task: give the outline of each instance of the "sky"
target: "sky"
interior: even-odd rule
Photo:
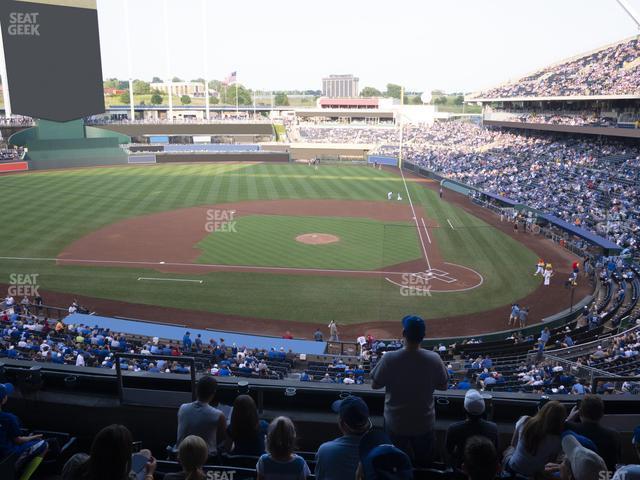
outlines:
[[[166,0],[168,25],[165,29],[164,0],[98,0],[98,8],[103,74],[105,78],[128,78],[125,1],[129,9],[133,77],[142,79],[178,77],[189,80],[201,77],[221,80],[235,70],[240,83],[257,90],[294,90],[321,89],[321,78],[330,74],[352,73],[360,78],[360,87],[371,86],[384,90],[387,83],[398,83],[410,91],[440,89],[449,92],[472,92],[516,78],[552,63],[640,33],[637,26],[614,0],[337,0],[235,0],[224,2],[213,0]],[[636,11],[640,14],[640,0],[627,0]],[[169,63],[165,54],[167,39],[168,32]]]

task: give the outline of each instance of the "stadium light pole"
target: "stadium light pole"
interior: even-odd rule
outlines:
[[[207,0],[202,0],[202,16],[203,22],[202,26],[203,36],[203,45],[204,65],[203,63],[205,86],[205,117],[208,122],[210,118],[210,107],[208,85],[208,46],[207,23],[207,5],[206,7]]]
[[[168,7],[168,0],[164,0],[163,4],[164,10],[164,26],[165,46],[166,68],[167,81],[168,85],[169,105],[169,116],[171,121],[173,121],[173,103],[172,99],[173,89],[172,90],[173,83],[171,75],[171,70],[169,42],[169,30]]]
[[[135,121],[134,104],[134,98],[132,74],[132,55],[131,48],[130,25],[129,0],[123,0],[126,44],[127,53],[128,75],[130,110],[130,121]]]
[[[9,92],[7,77],[6,59],[5,58],[3,40],[1,32],[0,33],[0,78],[2,82],[2,94],[4,103],[5,115],[7,117],[11,117],[12,113]]]
[[[628,0],[616,0],[617,2],[637,26],[639,30],[640,28],[640,17],[636,11],[633,8],[627,1]]]

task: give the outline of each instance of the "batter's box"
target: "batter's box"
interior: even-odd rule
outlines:
[[[439,269],[430,269],[423,272],[417,273],[413,275],[430,280],[437,280],[448,284],[457,282],[457,279],[451,276],[449,273]]]

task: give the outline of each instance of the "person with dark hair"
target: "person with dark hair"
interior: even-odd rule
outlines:
[[[467,391],[464,402],[464,406],[467,416],[466,420],[459,422],[450,425],[446,433],[445,448],[449,460],[449,464],[457,468],[461,468],[466,443],[471,437],[478,436],[482,436],[488,438],[497,451],[498,445],[498,436],[497,425],[493,422],[486,421],[482,418],[485,412],[485,402],[483,396],[476,390],[472,389]]]
[[[409,480],[413,479],[413,467],[407,454],[397,447],[393,445],[388,435],[385,431],[372,429],[361,437],[359,448],[359,457],[360,459],[356,473],[356,480]]]
[[[566,417],[566,408],[557,401],[548,401],[534,417],[522,417],[516,424],[512,446],[504,452],[504,462],[505,470],[513,474],[517,474],[528,477],[543,473],[548,463],[550,469],[558,471],[559,465],[554,463],[562,450],[561,435],[564,429],[564,424]]]
[[[259,420],[256,404],[252,397],[248,395],[239,395],[234,401],[230,424],[227,428],[227,440],[226,445],[229,452],[234,455],[242,455],[259,456],[265,453],[265,437],[268,427],[268,423],[263,420]]]
[[[494,480],[500,471],[500,464],[497,451],[494,443],[485,436],[472,436],[467,441],[464,448],[461,468],[469,480]]]
[[[202,468],[205,464],[208,458],[208,448],[206,442],[201,438],[194,435],[189,435],[180,444],[178,450],[178,459],[182,467],[182,472],[169,473],[164,476],[164,480],[204,480],[207,478]]]
[[[368,405],[359,397],[351,395],[343,399],[336,401],[332,406],[333,411],[339,414],[338,425],[343,436],[328,442],[323,443],[319,448],[316,454],[316,462],[315,475],[318,480],[336,480],[344,478],[354,479],[359,460],[359,446],[362,436],[371,429]]]
[[[590,439],[596,446],[599,454],[604,460],[609,470],[613,472],[621,457],[621,444],[620,435],[617,431],[601,426],[600,422],[604,415],[604,402],[599,396],[591,394],[586,394],[583,398],[579,406],[573,408],[566,422],[566,428]]]
[[[256,466],[257,474],[257,480],[304,480],[312,474],[305,460],[294,453],[296,446],[296,432],[294,424],[289,418],[280,416],[273,420],[269,426],[267,437],[267,453],[262,455],[259,459]]]
[[[135,455],[137,465],[133,466],[133,441],[131,433],[125,426],[115,424],[103,428],[94,438],[89,455],[82,453],[76,454],[67,461],[62,470],[62,480],[127,480],[139,478],[146,480],[152,480],[156,467],[156,462],[147,449]]]
[[[386,352],[371,371],[372,388],[377,389],[386,388],[384,414],[386,426],[394,445],[407,453],[415,466],[426,467],[431,461],[435,440],[435,414],[433,393],[435,389],[446,390],[448,386],[448,372],[439,354],[420,348],[425,335],[425,321],[417,316],[410,315],[402,319],[404,347],[398,350]]]
[[[183,439],[190,435],[197,435],[207,442],[210,455],[217,455],[218,444],[225,440],[226,425],[226,418],[222,412],[209,404],[214,400],[217,388],[217,381],[212,375],[205,375],[198,380],[196,391],[197,400],[191,403],[181,405],[178,412],[177,445],[181,443]]]

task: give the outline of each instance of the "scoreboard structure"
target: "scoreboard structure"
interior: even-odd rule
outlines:
[[[103,112],[105,108],[102,81],[102,72],[96,0],[0,0],[0,21],[6,68],[6,76],[12,113],[58,122],[64,122]]]

